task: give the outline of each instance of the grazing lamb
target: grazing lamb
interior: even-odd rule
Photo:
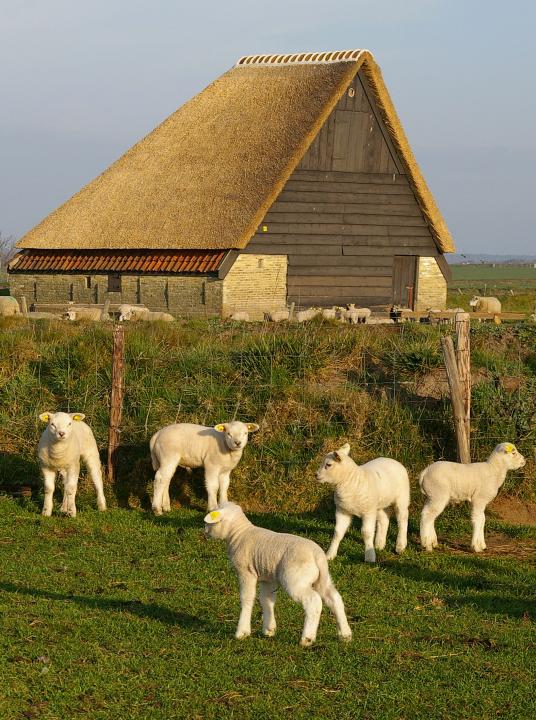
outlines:
[[[473,309],[473,311],[477,312],[499,314],[501,313],[501,302],[495,297],[484,297],[475,295],[470,301],[469,304]]]
[[[242,311],[238,312],[234,312],[230,314],[228,319],[234,321],[240,321],[249,322],[250,318],[249,313],[245,311]]]
[[[244,449],[248,441],[248,433],[259,430],[258,424],[233,421],[210,427],[185,423],[166,426],[153,435],[150,441],[150,449],[155,478],[152,505],[153,511],[158,515],[170,510],[169,485],[177,467],[190,468],[203,467],[205,472],[205,485],[208,497],[208,510],[216,509],[218,490],[220,503],[227,502],[227,493],[230,481],[230,474],[240,460]]]
[[[18,315],[20,314],[20,309],[18,301],[14,297],[8,296],[0,296],[0,316],[4,317]]]
[[[276,629],[274,610],[277,588],[280,584],[293,600],[302,604],[305,612],[305,620],[300,642],[301,646],[310,646],[315,642],[322,609],[322,600],[326,603],[336,618],[339,637],[344,640],[350,640],[352,634],[346,616],[343,602],[331,579],[326,558],[321,548],[311,540],[289,534],[278,533],[255,526],[249,521],[239,506],[233,503],[225,503],[205,516],[205,534],[211,538],[226,540],[229,558],[238,576],[240,590],[241,610],[235,637],[241,639],[251,635],[251,617],[256,591],[256,583],[260,581],[259,598],[263,616],[263,635],[274,636]]]
[[[89,426],[83,422],[85,415],[81,413],[45,412],[38,417],[48,424],[41,436],[38,448],[38,455],[44,480],[45,496],[42,514],[49,517],[52,512],[56,473],[59,472],[63,478],[64,486],[63,502],[60,509],[72,517],[76,516],[75,499],[80,468],[80,459],[84,461],[88,469],[97,494],[97,505],[99,510],[104,511],[106,507],[99,454],[94,436]]]
[[[278,322],[285,321],[289,320],[290,312],[287,308],[282,310],[279,310],[267,312],[264,314],[265,320],[272,322]]]
[[[338,450],[328,454],[316,474],[317,481],[333,484],[336,509],[336,522],[334,535],[326,556],[329,561],[336,557],[339,545],[350,525],[354,515],[362,518],[362,531],[365,547],[365,562],[376,562],[375,548],[382,551],[386,543],[389,521],[385,508],[394,505],[397,517],[398,529],[396,552],[401,554],[407,546],[408,507],[410,500],[410,490],[408,474],[403,465],[396,460],[385,458],[377,458],[359,467],[349,456],[350,445],[346,444]]]
[[[419,480],[421,491],[427,498],[421,514],[420,531],[421,544],[428,552],[438,545],[434,524],[435,520],[450,501],[457,502],[470,501],[472,508],[471,517],[473,530],[471,546],[476,553],[486,549],[484,536],[485,508],[497,495],[500,488],[504,482],[508,471],[523,467],[526,461],[511,442],[498,444],[486,461],[466,464],[444,461],[438,461],[428,466],[421,474]]]
[[[99,308],[82,308],[69,308],[62,317],[71,321],[100,321],[102,318],[102,310]]]

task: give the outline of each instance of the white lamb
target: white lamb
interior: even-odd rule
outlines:
[[[119,309],[120,314],[119,319],[120,322],[125,321],[157,321],[174,322],[174,317],[170,314],[165,312],[155,311],[151,311],[146,308],[126,305],[121,305]]]
[[[264,314],[265,320],[272,322],[280,322],[289,320],[290,313],[289,309],[282,309],[284,310],[279,310],[267,312]]]
[[[65,313],[63,317],[71,321],[99,321],[106,318],[102,318],[102,310],[99,308],[87,308],[69,308]]]
[[[495,297],[490,297],[476,296],[476,295],[470,300],[469,304],[473,309],[473,311],[478,312],[498,314],[501,313],[501,302]]]
[[[106,507],[99,454],[93,433],[88,425],[83,422],[85,415],[81,413],[45,412],[38,417],[48,424],[41,436],[38,448],[38,455],[44,480],[45,496],[42,514],[49,517],[52,512],[56,473],[59,472],[64,481],[64,492],[61,510],[72,517],[76,516],[75,499],[80,468],[80,459],[84,461],[88,469],[97,494],[97,505],[99,510],[104,511]]]
[[[371,315],[371,310],[368,308],[356,308],[355,306],[349,305],[346,314],[346,318],[349,323],[354,324],[358,324],[367,322]]]
[[[376,562],[375,548],[381,550],[385,548],[389,522],[389,517],[384,508],[394,505],[398,526],[396,553],[402,553],[407,545],[408,510],[410,499],[410,489],[408,473],[403,465],[396,460],[385,458],[377,458],[359,467],[349,456],[350,445],[346,444],[338,450],[328,454],[316,474],[317,480],[321,483],[329,483],[334,485],[334,496],[336,508],[336,522],[334,535],[326,556],[329,561],[336,557],[339,545],[350,525],[354,515],[362,518],[361,529],[365,547],[365,562]]]
[[[238,321],[249,322],[250,318],[249,313],[245,311],[238,311],[230,314],[229,319],[230,320],[238,322]]]
[[[457,502],[470,501],[472,508],[471,517],[473,530],[471,546],[476,553],[486,549],[484,536],[485,508],[497,495],[500,488],[504,482],[508,471],[521,468],[527,463],[511,442],[498,444],[486,461],[466,464],[444,461],[438,461],[428,466],[421,474],[419,480],[421,491],[427,498],[421,514],[420,533],[422,547],[431,552],[438,543],[434,523],[436,519],[450,501]]]
[[[263,635],[274,636],[276,629],[274,610],[277,589],[280,584],[293,600],[302,604],[305,612],[305,620],[300,642],[301,646],[309,646],[315,642],[322,609],[322,600],[326,603],[336,618],[339,638],[350,641],[352,633],[347,620],[343,602],[330,577],[327,560],[321,548],[311,540],[289,534],[278,533],[255,526],[249,521],[239,506],[227,502],[205,516],[205,532],[210,538],[226,540],[229,558],[238,576],[240,590],[241,610],[235,637],[241,639],[251,635],[251,616],[255,598],[257,581],[260,581],[259,599],[263,616]]]
[[[208,510],[216,509],[218,490],[220,503],[227,502],[227,493],[230,481],[230,473],[238,464],[248,440],[248,433],[259,430],[258,424],[233,421],[210,427],[185,423],[166,426],[153,435],[150,441],[150,448],[152,463],[155,474],[152,508],[157,516],[170,509],[169,485],[177,467],[190,468],[203,467],[205,472],[205,485],[208,497]]]
[[[311,307],[307,309],[295,312],[294,316],[294,320],[299,323],[308,321],[313,319],[321,312],[320,308]]]
[[[4,317],[18,315],[20,314],[20,309],[18,301],[14,297],[8,296],[0,296],[0,316]]]

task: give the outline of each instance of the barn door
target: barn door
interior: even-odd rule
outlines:
[[[393,278],[392,291],[392,300],[393,304],[413,309],[415,296],[416,271],[417,265],[417,256],[394,256]]]

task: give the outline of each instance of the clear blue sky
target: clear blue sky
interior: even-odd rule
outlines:
[[[0,0],[0,231],[20,236],[104,169],[122,153],[188,99],[233,65],[242,54],[368,48],[375,54],[416,155],[461,252],[536,253],[534,214],[536,184],[531,167],[536,161],[535,52],[536,4],[527,0],[336,0],[320,3],[313,0],[229,0],[221,2],[157,0]]]

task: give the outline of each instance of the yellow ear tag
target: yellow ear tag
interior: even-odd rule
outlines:
[[[268,227],[267,225],[263,225],[262,228],[262,232],[266,233],[268,231]]]
[[[220,512],[218,511],[212,511],[210,514],[210,516],[212,520],[216,520],[219,519],[220,515]]]
[[[505,452],[510,453],[512,453],[513,452],[515,448],[514,445],[508,443],[508,444],[505,445]]]

